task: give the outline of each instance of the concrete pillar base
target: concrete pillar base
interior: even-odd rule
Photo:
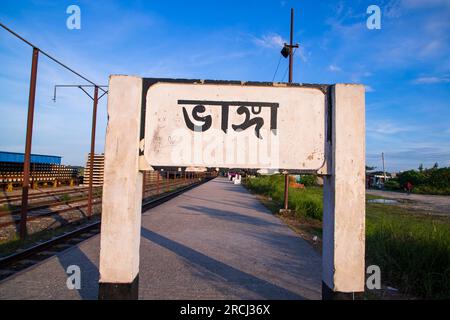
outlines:
[[[104,283],[100,282],[99,287],[98,300],[138,300],[139,273],[135,278],[132,283]]]
[[[364,296],[364,292],[344,292],[334,291],[330,288],[323,282],[322,283],[322,300],[363,300]]]

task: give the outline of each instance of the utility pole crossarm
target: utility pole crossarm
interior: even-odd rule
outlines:
[[[100,89],[104,92],[98,99],[99,101],[106,93],[107,95],[108,91],[101,88],[108,88],[108,86],[106,85],[93,85],[79,84],[81,85],[76,84],[72,84],[68,85],[64,84],[56,84],[58,85],[54,85],[54,92],[53,101],[56,102],[57,87],[58,88],[78,88],[82,90],[91,100],[95,100],[94,99],[84,88],[94,88],[96,87]]]
[[[93,102],[92,122],[91,135],[91,139],[90,152],[88,160],[89,164],[89,173],[88,196],[88,201],[87,216],[89,220],[92,215],[93,189],[93,169],[94,165],[95,145],[95,136],[96,130],[97,112],[98,102],[104,95],[108,93],[108,90],[101,89],[101,87],[109,87],[107,86],[87,85],[79,84],[81,85],[73,84],[69,85],[54,85],[54,97],[53,99],[56,103],[56,91],[57,87],[73,88],[77,88],[83,91]],[[94,88],[94,92],[93,96],[84,88]],[[100,89],[104,92],[100,97],[98,90]]]

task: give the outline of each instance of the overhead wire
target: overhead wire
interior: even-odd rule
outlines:
[[[56,63],[79,77],[89,83],[97,87],[104,92],[106,92],[102,87],[81,74],[60,61],[41,49],[8,27],[2,23],[0,21],[0,27],[1,27],[19,39],[33,48],[37,49],[40,52],[45,56]]]

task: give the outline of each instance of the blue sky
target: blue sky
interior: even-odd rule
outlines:
[[[294,81],[308,83],[362,83],[366,85],[367,164],[381,168],[381,152],[385,153],[387,170],[394,171],[418,167],[421,162],[427,168],[437,162],[442,166],[450,166],[450,0],[318,1],[95,1],[1,0],[0,21],[48,52],[98,83],[106,84],[109,74],[130,74],[148,77],[170,77],[272,81],[279,58],[279,51],[283,42],[288,39],[290,6],[295,8],[295,39],[301,44],[295,55]],[[91,101],[77,89],[59,90],[56,102],[52,102],[53,84],[82,82],[41,55],[39,69],[33,147],[33,153],[62,155],[65,164],[82,165],[89,150],[91,118]],[[0,31],[0,150],[23,152],[24,144],[31,49],[4,31]],[[96,152],[103,152],[106,122],[106,98],[99,105]],[[69,30],[66,26],[66,7],[76,3],[81,9],[81,30]],[[380,31],[366,28],[367,6],[377,4],[382,10]],[[282,81],[288,60],[282,59],[274,81]]]

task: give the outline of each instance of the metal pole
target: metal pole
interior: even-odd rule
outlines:
[[[31,180],[31,189],[34,189],[35,181],[35,164],[34,162],[30,172]],[[31,167],[31,162],[30,165]]]
[[[90,166],[89,188],[88,199],[88,208],[87,213],[88,219],[91,217],[92,213],[92,209],[93,187],[93,169],[94,163],[95,143],[96,121],[97,112],[98,96],[98,88],[99,87],[95,86],[94,91],[93,107],[92,126],[91,139],[90,160],[89,158]]]
[[[166,173],[166,192],[169,192],[170,189],[169,188],[170,180],[169,182],[170,176],[170,174],[168,170]]]
[[[160,178],[160,171],[158,171],[157,174],[157,182],[156,180],[157,188],[157,195],[159,195],[160,191],[159,187],[160,188],[159,182]]]
[[[385,165],[384,152],[382,152],[382,159],[383,173],[384,179],[383,183],[387,182],[386,181],[386,176]]]
[[[289,83],[292,83],[293,79],[293,42],[294,20],[294,10],[295,9],[291,8],[291,13],[290,32],[289,63]],[[289,188],[289,174],[285,174],[284,181],[284,210],[288,210]]]
[[[287,210],[288,210],[288,206],[289,192],[289,174],[285,174],[284,178],[284,209]]]
[[[143,174],[142,190],[142,199],[145,199],[145,195],[146,181],[146,171],[144,171]]]
[[[33,47],[32,60],[28,106],[27,126],[26,135],[24,162],[22,194],[21,219],[20,223],[20,227],[19,231],[21,240],[27,236],[27,220],[28,198],[29,181],[30,167],[31,155],[32,135],[34,114],[35,98],[36,92],[37,72],[39,52],[39,49]]]
[[[295,9],[291,8],[291,13],[290,32],[290,41],[289,60],[289,83],[292,83],[293,79],[293,41],[294,21],[294,10]]]
[[[173,172],[173,177],[171,183],[171,188],[175,187],[176,185],[176,172]]]

